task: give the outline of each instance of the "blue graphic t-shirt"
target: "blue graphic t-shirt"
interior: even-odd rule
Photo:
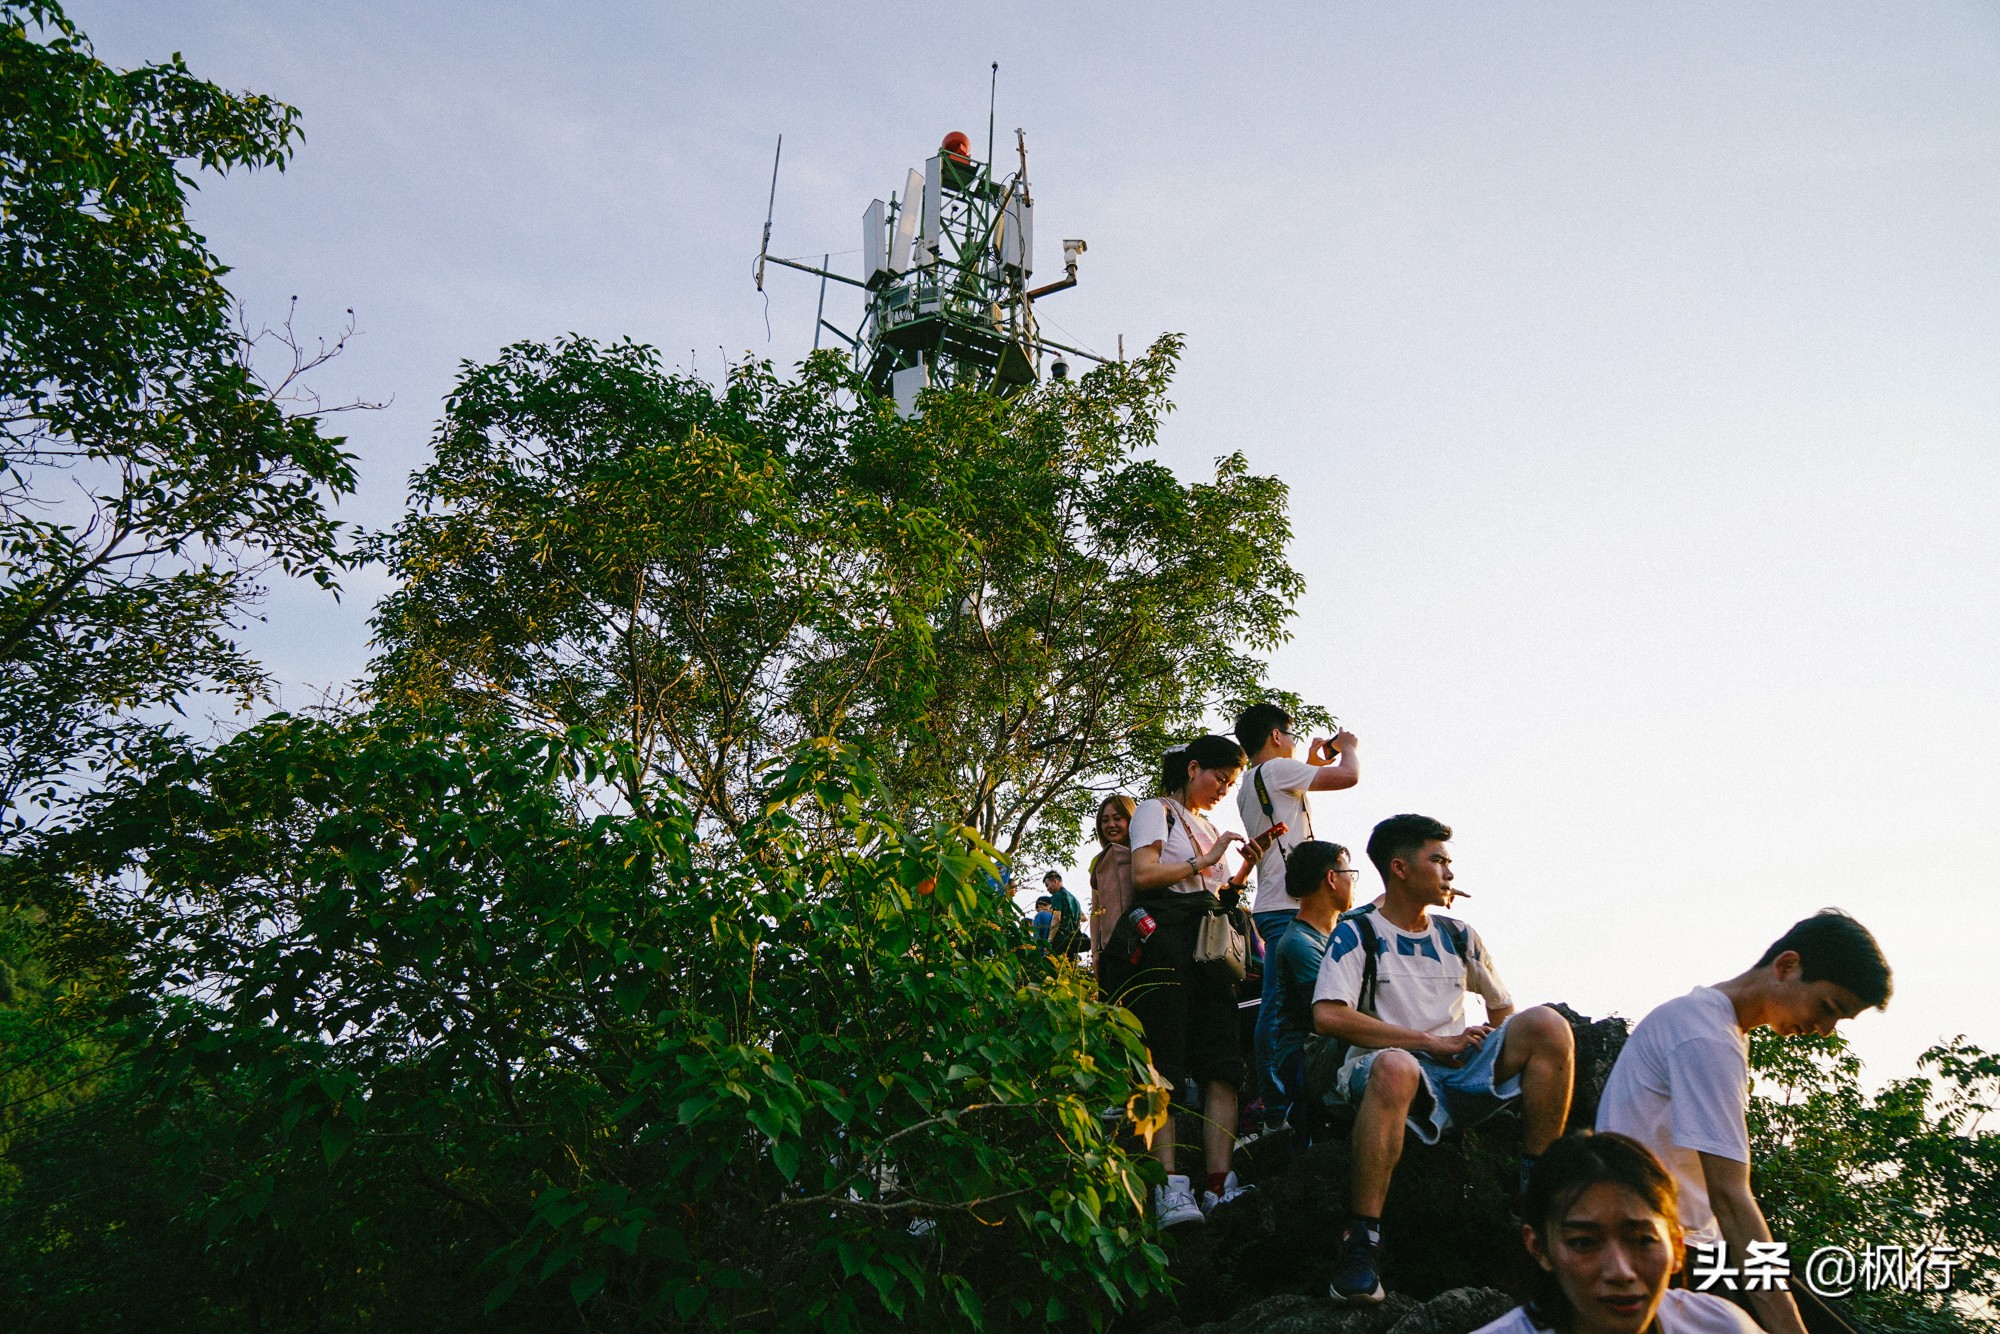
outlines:
[[[1388,1023],[1438,1036],[1454,1035],[1466,1028],[1465,995],[1468,990],[1480,993],[1489,1010],[1512,1009],[1512,999],[1478,933],[1463,922],[1431,911],[1425,930],[1413,933],[1398,927],[1372,905],[1342,919],[1335,927],[1314,991],[1314,998],[1356,1005],[1365,975],[1361,936],[1353,918],[1366,911],[1374,928],[1377,960],[1376,1015]],[[1465,941],[1469,957],[1461,959],[1455,937]]]

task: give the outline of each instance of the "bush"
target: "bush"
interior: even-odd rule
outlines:
[[[1133,1021],[1093,1000],[1087,978],[1039,955],[995,881],[993,852],[963,829],[905,830],[879,815],[883,798],[863,758],[830,742],[809,747],[771,781],[762,817],[734,836],[698,823],[672,791],[635,813],[596,805],[629,760],[589,740],[376,716],[335,722],[279,716],[209,753],[166,753],[7,874],[37,896],[76,976],[121,977],[139,1007],[123,1022],[138,1063],[103,1091],[89,1132],[15,1145],[24,1181],[0,1206],[14,1329],[71,1327],[132,1306],[152,1329],[374,1327],[860,1329],[910,1321],[1005,1329],[1076,1317],[1092,1324],[1164,1285],[1163,1257],[1143,1227],[1147,1164],[1109,1143],[1098,1112],[1140,1094],[1148,1065]],[[178,1274],[169,1291],[121,1291],[127,1272]],[[103,1264],[112,1240],[155,1251],[150,1263]],[[44,1188],[122,1164],[99,1192]]]
[[[1848,1301],[1869,1328],[1888,1334],[2000,1329],[1991,1307],[2000,1292],[2000,1134],[1979,1125],[2000,1100],[2000,1056],[1985,1054],[1961,1039],[1930,1048],[1919,1059],[1919,1074],[1892,1082],[1871,1097],[1860,1089],[1860,1063],[1840,1036],[1782,1038],[1762,1028],[1752,1034],[1751,1065],[1762,1087],[1749,1106],[1755,1191],[1777,1236],[1788,1239],[1794,1274],[1802,1274],[1808,1258],[1821,1246],[1841,1246],[1858,1256],[1869,1245],[1900,1245],[1908,1253],[1943,1244],[1959,1248],[1952,1292],[1858,1289]]]

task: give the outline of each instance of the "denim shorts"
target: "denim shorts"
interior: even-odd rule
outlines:
[[[1491,1117],[1521,1095],[1519,1073],[1498,1084],[1494,1078],[1510,1017],[1485,1037],[1463,1065],[1453,1065],[1420,1055],[1415,1056],[1425,1080],[1410,1106],[1406,1124],[1422,1143],[1435,1144],[1446,1129],[1469,1128]],[[1381,1049],[1364,1053],[1349,1063],[1343,1084],[1347,1102],[1358,1107],[1372,1066]]]

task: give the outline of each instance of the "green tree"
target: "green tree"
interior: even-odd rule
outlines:
[[[1749,1108],[1755,1190],[1777,1234],[1789,1240],[1795,1273],[1822,1246],[1843,1247],[1857,1255],[1869,1245],[1899,1245],[1907,1255],[1941,1246],[1957,1247],[1958,1263],[1950,1292],[1888,1288],[1870,1293],[1859,1283],[1849,1300],[1871,1329],[1891,1334],[1944,1334],[1948,1331],[2000,1329],[1992,1304],[2000,1297],[2000,1133],[1981,1125],[2000,1103],[2000,1059],[1957,1039],[1923,1052],[1917,1074],[1891,1082],[1871,1097],[1860,1086],[1861,1065],[1840,1036],[1784,1038],[1761,1029],[1752,1034],[1751,1064],[1760,1087]]]
[[[903,421],[826,355],[787,381],[759,363],[739,367],[720,388],[663,370],[653,349],[573,339],[512,347],[495,364],[466,368],[435,436],[436,462],[412,477],[413,514],[374,544],[398,584],[376,617],[378,698],[605,729],[631,743],[643,778],[665,773],[686,784],[705,816],[732,830],[751,816],[758,766],[815,736],[865,743],[912,821],[968,823],[1011,856],[1067,851],[1098,786],[1143,784],[1168,738],[1194,730],[1211,710],[1267,691],[1254,653],[1282,642],[1302,581],[1286,560],[1285,485],[1227,456],[1211,480],[1188,485],[1141,455],[1154,441],[1179,343],[1165,338],[1142,358],[1008,401],[963,390],[927,396],[921,419]]]
[[[185,162],[213,171],[284,165],[297,134],[297,112],[264,96],[225,93],[173,60],[126,72],[103,64],[54,2],[0,0],[0,498],[0,809],[20,814],[50,800],[73,768],[132,736],[134,712],[174,704],[200,688],[250,701],[266,680],[232,634],[258,593],[257,576],[274,567],[332,585],[337,531],[325,503],[355,482],[339,440],[321,435],[300,377],[333,349],[296,354],[286,374],[267,381],[251,368],[253,338],[234,324],[222,266],[187,220]]]
[[[206,754],[175,746],[92,801],[91,817],[4,868],[16,896],[33,896],[74,977],[130,971],[129,1074],[84,1114],[29,1128],[7,1151],[23,1181],[0,1205],[0,1269],[15,1276],[0,1321],[19,1330],[71,1328],[132,1309],[153,1329],[458,1328],[489,1318],[498,1329],[861,1329],[903,1323],[1014,1329],[1074,1319],[1091,1325],[1164,1284],[1164,1260],[1143,1224],[1149,1163],[1110,1144],[1098,1113],[1142,1095],[1147,1062],[1132,1019],[1093,1000],[1086,978],[1034,950],[1011,903],[988,890],[993,850],[961,828],[911,829],[886,816],[880,786],[858,754],[829,742],[764,775],[757,816],[723,839],[668,785],[636,811],[599,807],[607,784],[634,779],[631,751],[571,736],[395,715],[333,722],[275,717]],[[151,1294],[132,1287],[119,1249],[133,1272],[172,1274]]]

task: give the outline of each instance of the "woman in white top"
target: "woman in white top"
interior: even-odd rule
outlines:
[[[1647,1147],[1621,1134],[1581,1131],[1561,1138],[1534,1162],[1523,1203],[1523,1239],[1541,1272],[1533,1299],[1473,1334],[1534,1334],[1539,1330],[1566,1334],[1757,1334],[1757,1327],[1742,1309],[1711,1294],[1668,1288],[1669,1278],[1682,1267],[1682,1240],[1674,1180]]]
[[[1240,1192],[1229,1164],[1237,1121],[1238,1092],[1245,1068],[1238,1035],[1235,987],[1193,963],[1195,938],[1203,915],[1222,906],[1221,894],[1232,884],[1221,860],[1242,835],[1217,832],[1204,815],[1231,790],[1244,764],[1244,752],[1233,738],[1202,736],[1163,757],[1161,796],[1138,804],[1130,822],[1131,876],[1136,906],[1147,910],[1153,925],[1123,992],[1124,1003],[1141,1020],[1154,1065],[1178,1095],[1188,1080],[1202,1086],[1203,1139],[1208,1176],[1202,1204],[1198,1204],[1188,1176],[1175,1173],[1175,1129],[1172,1117],[1154,1139],[1154,1153],[1168,1174],[1167,1185],[1156,1190],[1156,1217],[1161,1228],[1202,1221],[1208,1209]]]

